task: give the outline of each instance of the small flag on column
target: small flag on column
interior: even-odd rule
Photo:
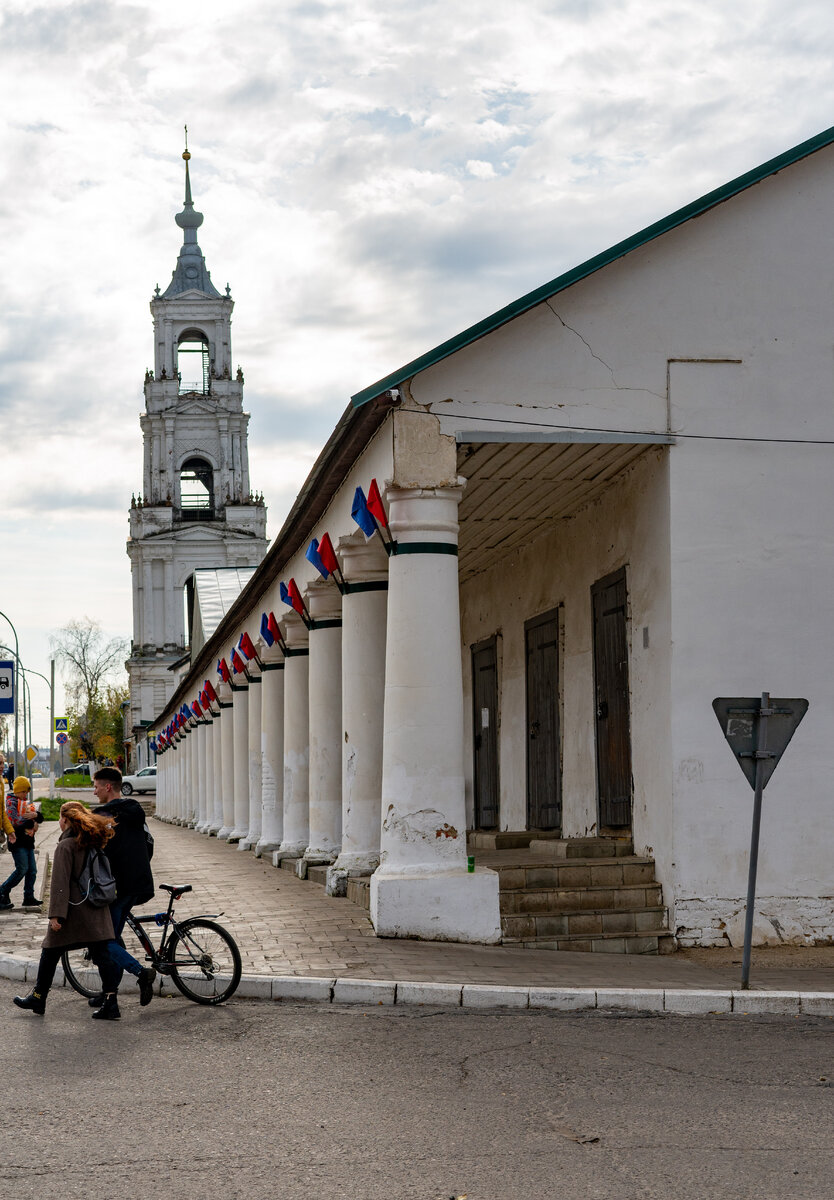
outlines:
[[[231,654],[230,659],[233,670],[235,674],[244,673],[245,671],[245,665],[237,651],[237,649],[234,649]]]
[[[210,702],[213,702],[217,700],[217,694],[210,680],[207,679],[204,686],[205,693],[208,697]]]
[[[305,606],[295,580],[291,578],[288,585],[288,589],[289,603],[298,614],[304,616],[305,612]]]
[[[318,547],[318,551],[321,562],[327,571],[335,576],[341,575],[339,563],[328,532],[324,532]]]
[[[192,712],[194,716],[201,719],[203,715],[199,700],[195,700],[192,705]]]
[[[368,493],[367,500],[367,507],[369,511],[376,520],[388,530],[388,520],[375,477],[371,482]]]
[[[225,657],[218,661],[217,670],[224,682],[228,683],[231,677]]]
[[[314,537],[308,547],[305,556],[307,559],[316,569],[324,579],[328,578],[331,570],[323,562],[320,551],[320,542]]]
[[[361,487],[357,487],[355,491],[351,514],[354,520],[366,535],[367,537],[371,537],[376,531],[376,525],[368,507],[364,493]]]
[[[270,628],[269,621],[269,617],[267,613],[263,611],[260,626],[260,636],[269,648],[275,643],[275,636]]]
[[[256,657],[255,648],[248,633],[244,631],[239,640],[238,646],[248,660]]]

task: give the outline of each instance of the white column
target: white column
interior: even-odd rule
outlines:
[[[201,721],[194,724],[192,733],[194,765],[193,776],[195,780],[195,789],[192,807],[192,817],[190,823],[194,829],[198,829],[205,816],[205,767],[203,741],[205,731]]]
[[[287,648],[284,676],[284,752],[283,775],[283,839],[279,848],[273,854],[273,864],[278,865],[282,858],[301,858],[308,844],[309,826],[309,709],[308,686],[308,633],[303,623],[297,615],[291,614],[281,621]]]
[[[233,682],[232,686],[233,690],[233,728],[234,784],[234,827],[228,838],[229,843],[238,842],[245,837],[248,830],[249,812],[249,774],[248,757],[249,695],[248,686],[244,683]]]
[[[262,688],[262,834],[254,850],[257,857],[277,850],[283,839],[283,765],[284,725],[284,662],[282,657],[266,659],[267,650],[258,648],[263,661]]]
[[[164,817],[166,798],[167,764],[165,751],[157,754],[157,771],[156,792],[155,815],[159,817]]]
[[[383,746],[381,864],[370,880],[371,918],[378,935],[470,942],[497,942],[501,938],[497,873],[484,868],[467,873],[463,754],[463,703],[457,550],[457,514],[461,488],[388,489],[390,527],[399,549],[390,560]]]
[[[203,803],[201,809],[201,816],[196,827],[199,833],[207,833],[210,826],[213,813],[213,765],[212,742],[214,728],[211,716],[204,707],[201,740],[203,761],[202,768],[203,794]]]
[[[217,836],[223,826],[222,748],[222,710],[217,702],[212,705],[213,718],[211,745],[212,760],[211,764],[212,780],[212,814],[207,833],[211,836]]]
[[[380,814],[387,607],[387,558],[377,538],[367,542],[361,533],[340,540],[338,550],[349,591],[342,597],[342,721],[344,732],[340,740],[342,752],[342,841],[340,854],[327,874],[327,894],[344,896],[348,876],[370,874],[379,864]]]
[[[305,878],[308,865],[334,862],[341,845],[341,744],[343,739],[341,705],[341,656],[342,642],[341,597],[335,586],[322,580],[308,586],[306,598],[312,622],[309,638],[309,840],[297,873]]]
[[[190,720],[189,725],[189,784],[187,796],[187,807],[185,817],[185,824],[192,829],[196,823],[197,801],[200,793],[201,783],[200,777],[199,726],[195,720]]]
[[[189,766],[190,762],[189,747],[189,736],[184,726],[180,731],[180,751],[181,755],[179,769],[178,792],[176,814],[176,823],[181,825],[185,823],[186,800],[189,784]]]
[[[255,662],[249,662],[248,669],[251,677],[249,689],[248,740],[248,792],[249,810],[247,835],[238,844],[239,850],[250,850],[256,846],[261,836],[262,824],[262,691],[262,679]]]
[[[221,720],[221,779],[223,824],[217,834],[218,840],[227,840],[234,827],[234,709],[231,697],[231,689],[226,685],[217,688],[222,715]]]
[[[142,566],[143,591],[142,606],[143,612],[142,635],[142,645],[155,645],[155,633],[153,607],[153,592],[152,565],[150,560],[144,559]]]

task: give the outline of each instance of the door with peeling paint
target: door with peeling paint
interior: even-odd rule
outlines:
[[[498,727],[497,638],[493,637],[472,647],[472,672],[475,829],[489,829],[497,827],[499,822]]]
[[[559,613],[558,608],[525,622],[526,699],[527,737],[527,807],[528,829],[561,831],[561,778],[559,712]]]
[[[598,797],[598,830],[630,828],[632,815],[632,769],[631,765],[626,576],[623,569],[598,581],[592,588],[594,669],[596,712],[596,742]]]

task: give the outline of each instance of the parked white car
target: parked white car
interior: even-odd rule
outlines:
[[[151,791],[156,792],[156,778],[157,770],[156,766],[150,766],[140,770],[137,774],[124,776],[122,782],[121,795],[128,796],[136,792],[140,793]]]

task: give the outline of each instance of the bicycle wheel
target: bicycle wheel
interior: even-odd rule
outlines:
[[[169,943],[167,954],[171,967],[171,976],[177,988],[189,999],[199,1004],[216,1005],[230,998],[236,990],[240,981],[242,967],[239,950],[231,935],[222,926],[204,918],[193,918],[179,924]]]
[[[91,998],[102,991],[102,984],[98,969],[90,957],[89,951],[85,948],[64,950],[61,956],[61,963],[67,983],[77,992],[87,998]]]

